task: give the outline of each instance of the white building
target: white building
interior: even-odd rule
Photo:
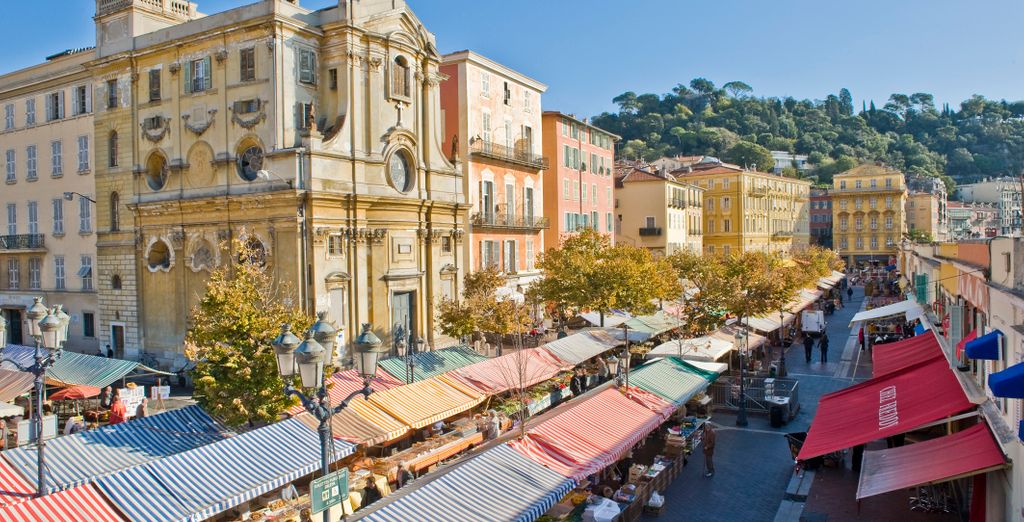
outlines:
[[[770,151],[775,163],[772,170],[773,174],[781,174],[783,170],[788,167],[793,166],[801,173],[808,171],[811,167],[808,163],[808,155],[796,154],[784,151]]]
[[[1003,177],[970,184],[958,186],[958,193],[960,200],[969,203],[991,203],[999,206],[999,235],[1012,236],[1021,236],[1023,224],[1022,217],[1022,180],[1009,177]]]

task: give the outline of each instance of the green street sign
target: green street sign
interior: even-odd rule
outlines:
[[[311,506],[311,513],[316,514],[322,512],[331,507],[340,504],[343,499],[348,496],[348,469],[344,468],[340,470],[312,480],[310,488]]]

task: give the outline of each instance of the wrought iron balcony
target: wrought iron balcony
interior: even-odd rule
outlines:
[[[534,154],[529,150],[521,150],[479,139],[474,141],[470,145],[470,154],[482,157],[515,164],[537,169],[546,169],[548,166],[548,161],[546,157]]]
[[[549,228],[549,221],[547,217],[517,214],[501,213],[476,213],[471,216],[471,223],[474,227],[481,228],[507,229],[526,230],[540,230]]]
[[[44,239],[44,234],[19,234],[17,235],[4,235],[0,236],[0,250],[4,251],[21,250],[29,251],[34,250],[45,250]]]
[[[761,186],[763,187],[749,187],[747,191],[748,195],[754,197],[765,197],[768,195],[769,191],[768,187]]]
[[[639,230],[639,236],[662,236],[662,227],[640,227]]]
[[[771,236],[773,240],[783,240],[791,238],[793,236],[793,232],[787,231],[776,231]]]

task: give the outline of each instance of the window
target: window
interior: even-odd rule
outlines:
[[[255,80],[255,48],[241,49],[239,53],[239,77],[242,82]]]
[[[646,216],[645,219],[645,228],[655,228],[656,226],[656,218],[653,216]]]
[[[863,249],[863,243],[864,245],[863,238],[861,237],[857,237],[855,243],[855,247],[858,249]]]
[[[571,198],[570,193],[570,181],[567,179],[563,179],[563,199],[567,200]]]
[[[579,200],[580,198],[580,183],[577,181],[573,181],[573,199],[575,200]]]
[[[26,148],[26,165],[27,173],[26,178],[29,182],[38,179],[37,173],[36,150],[37,150],[35,145],[31,145]]]
[[[570,126],[570,137],[574,139],[578,139],[579,135],[579,129],[575,122],[573,122]]]
[[[873,249],[877,249],[878,247],[878,240],[876,236],[872,236],[870,239],[870,248]]]
[[[568,130],[569,127],[568,120],[564,118],[563,117],[561,121],[562,123],[562,136],[567,136],[569,131]]]
[[[588,192],[587,188],[586,183],[582,183],[581,197],[583,202],[587,202],[587,196]]]
[[[34,125],[36,120],[35,115],[35,98],[31,98],[26,101],[26,125]]]
[[[50,174],[54,177],[61,177],[63,172],[62,165],[62,142],[58,140],[51,142],[51,163],[52,169]]]
[[[714,212],[714,199],[712,198],[707,198],[706,206],[707,206],[708,211]]]
[[[187,63],[184,68],[185,75],[185,93],[191,93],[202,92],[212,88],[212,75],[211,60],[209,56],[201,59],[193,60]]]
[[[840,183],[840,189],[846,189],[846,182],[845,180],[841,180]]]
[[[148,74],[149,88],[149,101],[159,101],[161,98],[161,69],[151,69]]]
[[[8,235],[17,235],[17,205],[14,203],[7,203],[7,213]]]
[[[92,256],[82,255],[80,258],[80,268],[78,275],[82,280],[81,289],[86,291],[93,290]]]
[[[613,230],[612,214],[610,212],[606,212],[605,217],[606,215],[606,232],[611,233]]]
[[[728,178],[723,178],[722,181],[722,188],[726,190],[730,188],[730,179]]]
[[[118,81],[115,79],[111,79],[106,82],[107,90],[107,109],[114,109],[118,107]]]
[[[39,234],[38,219],[38,202],[34,201],[30,201],[27,203],[28,215],[28,234]]]
[[[166,182],[167,176],[167,167],[165,158],[160,153],[152,153],[146,163],[146,167],[145,176],[147,184],[151,190],[157,191],[163,188]]]
[[[893,227],[893,217],[891,216],[886,216],[885,223],[885,225],[886,229],[890,229],[890,231]]]
[[[41,268],[41,259],[37,257],[33,257],[28,260],[29,278],[29,289],[41,289],[41,280],[40,276]]]
[[[870,182],[870,187],[873,188],[877,188],[877,179],[871,179]]]
[[[115,131],[111,131],[108,137],[108,167],[116,167],[118,163],[118,133]]]
[[[480,268],[485,269],[492,267],[498,267],[500,262],[498,250],[499,250],[499,244],[497,241],[489,240],[484,240],[480,242],[481,247]]]
[[[91,113],[91,104],[87,86],[76,86],[73,90],[74,97],[73,104],[73,114],[77,115]]]
[[[490,82],[489,79],[489,73],[485,72],[481,72],[481,94],[485,97],[489,97]]]
[[[91,214],[91,202],[83,197],[79,196],[79,212],[80,224],[79,233],[88,233],[92,231]]]
[[[15,116],[14,113],[14,104],[6,104],[5,107],[5,130],[9,130],[14,129],[15,124],[14,121]]]
[[[847,200],[843,199],[844,200],[840,200],[839,204],[839,208],[842,210],[846,210],[847,206]]]
[[[59,236],[64,234],[63,209],[63,198],[54,198],[52,201],[52,213],[53,235]]]
[[[873,197],[869,198],[869,208],[874,210],[877,206],[877,198]]]
[[[482,138],[485,146],[488,146],[491,142],[491,135],[490,114],[487,112],[482,112]]]
[[[729,197],[723,197],[721,200],[721,206],[722,210],[729,210],[731,207],[731,198]]]
[[[87,172],[89,169],[89,140],[88,136],[80,136],[78,139],[78,173]]]
[[[870,221],[870,228],[873,230],[877,230],[878,226],[878,220],[877,216],[871,216]]]
[[[329,88],[332,90],[337,90],[337,68],[332,68],[328,70],[329,78]]]
[[[531,112],[531,94],[529,90],[524,89],[524,112]]]
[[[892,179],[890,178],[886,178],[885,180],[885,184],[886,188],[891,188],[892,186]]]
[[[82,316],[83,318],[83,337],[90,338],[95,338],[95,317],[94,313],[88,312],[83,312]]]
[[[612,197],[612,188],[610,187],[606,187],[606,201],[608,205],[612,205],[613,204]]]
[[[6,180],[8,183],[12,183],[16,181],[16,176],[15,153],[14,149],[8,149],[5,154],[5,158]]]
[[[893,207],[893,199],[890,195],[890,197],[886,197],[886,208],[888,209],[892,209]]]
[[[857,230],[862,230],[863,226],[863,217],[859,216],[858,215],[855,219],[855,226]]]
[[[443,236],[441,239],[441,250],[443,254],[448,254],[452,253],[452,238],[449,236]]]
[[[847,238],[844,237],[840,239],[840,248],[845,249],[849,248],[848,247],[848,242]]]
[[[299,73],[299,82],[306,84],[315,84],[316,80],[316,76],[315,72],[316,66],[316,54],[311,50],[305,49],[301,49],[298,51],[299,55],[299,65],[298,69]]]
[[[236,166],[239,176],[246,181],[252,181],[256,180],[263,165],[263,149],[258,145],[247,145],[239,152]]]
[[[711,234],[714,234],[716,230],[715,226],[716,220],[712,219],[708,220],[707,232]]]
[[[528,239],[530,240],[526,240],[526,270],[534,271],[535,243],[533,239]]]
[[[568,168],[572,168],[572,163],[571,150],[568,145],[563,145],[563,150],[564,166]]]
[[[725,257],[729,257],[731,253],[731,246],[729,245],[723,245],[723,254]]]
[[[504,105],[509,106],[511,105],[511,99],[512,97],[511,88],[508,82],[504,82],[503,95],[503,101]]]
[[[505,145],[506,149],[511,151],[513,148],[513,136],[511,122],[506,120],[504,123]]]
[[[411,98],[411,68],[409,63],[404,56],[399,56],[394,59],[392,66],[391,83],[391,92],[392,96],[396,96],[404,98]]]
[[[61,290],[65,289],[65,264],[63,255],[55,255],[54,258],[55,290]]]
[[[506,240],[504,243],[504,252],[503,250],[504,258],[504,271],[509,274],[518,273],[517,240]]]
[[[344,252],[343,249],[343,237],[339,234],[330,234],[328,238],[327,252],[329,256],[342,256]]]
[[[729,219],[724,219],[723,222],[723,232],[727,233],[731,232],[731,220]]]
[[[8,289],[20,289],[20,264],[18,259],[8,259]]]
[[[110,231],[114,232],[119,231],[119,194],[116,192],[112,192],[110,196]]]
[[[842,231],[846,231],[848,227],[848,219],[846,216],[842,216],[841,218],[840,216],[840,230]]]
[[[64,91],[57,91],[46,96],[46,101],[47,105],[46,109],[47,115],[47,121],[55,121],[64,117]]]
[[[599,204],[598,203],[598,187],[596,183],[592,184],[591,197],[591,202],[595,205]]]

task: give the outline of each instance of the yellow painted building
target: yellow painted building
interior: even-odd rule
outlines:
[[[616,236],[618,241],[646,248],[658,255],[670,255],[683,249],[698,253],[703,252],[703,219],[702,212],[704,191],[697,186],[679,181],[671,174],[656,173],[638,168],[634,168],[615,179]]]
[[[711,254],[726,254],[757,250],[788,253],[809,246],[809,198],[811,182],[749,170],[708,157],[693,165],[673,172],[676,178],[704,189],[703,226],[704,252]]]
[[[98,224],[98,279],[102,340],[127,357],[148,353],[170,368],[180,368],[189,311],[201,296],[211,269],[240,261],[231,246],[240,239],[261,253],[247,262],[267,263],[276,278],[292,287],[291,300],[307,312],[324,311],[339,329],[339,347],[354,340],[360,323],[370,323],[388,345],[396,325],[432,343],[437,340],[433,309],[440,297],[456,295],[465,263],[462,253],[466,211],[461,175],[442,154],[442,119],[439,106],[440,58],[433,36],[401,0],[344,1],[318,11],[289,1],[265,0],[212,15],[201,15],[190,2],[97,1],[97,57],[89,66],[97,86],[95,123]]]
[[[905,208],[907,193],[904,175],[900,172],[884,166],[872,164],[864,164],[837,175],[833,179],[833,246],[851,265],[858,261],[876,260],[884,262],[897,253],[898,247],[906,228],[906,217]]]

